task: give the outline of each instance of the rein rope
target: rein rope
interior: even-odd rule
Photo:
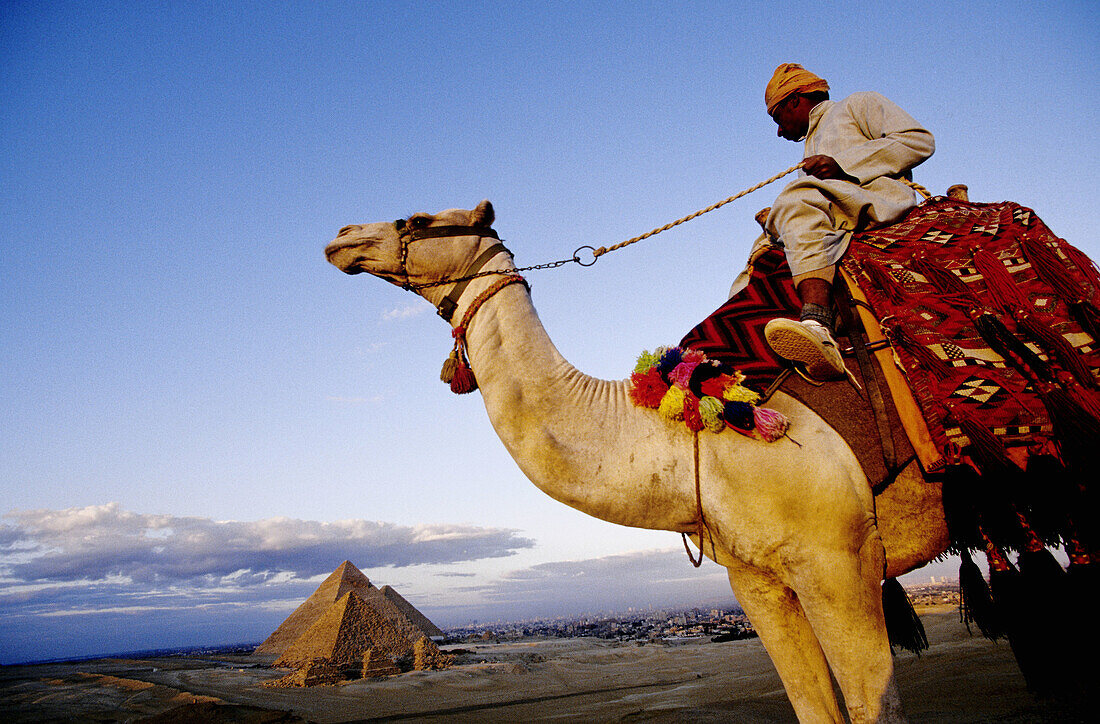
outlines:
[[[417,293],[422,289],[462,282],[491,275],[557,268],[569,263],[575,263],[586,267],[594,265],[600,257],[661,233],[722,207],[786,176],[802,168],[804,163],[800,162],[779,173],[720,201],[662,226],[612,245],[595,248],[587,245],[578,247],[570,258],[517,268],[508,272],[491,270],[469,273],[462,276],[417,284],[405,283],[402,287]],[[459,231],[469,231],[469,227],[429,227],[419,232],[412,232],[409,241],[445,236],[458,235]],[[927,188],[906,178],[897,179],[914,189],[926,200],[933,197]],[[583,250],[590,250],[592,257],[589,261],[582,260],[580,255]],[[498,238],[492,229],[486,228],[483,235]],[[407,243],[403,249],[403,267],[407,251]]]
[[[711,205],[686,216],[638,236],[631,238],[608,247],[603,247],[593,250],[593,262],[605,254],[622,248],[660,233],[712,211],[753,192],[801,168],[804,163],[801,162],[755,185]]]
[[[693,430],[693,447],[696,514],[696,534],[699,539],[699,555],[697,560],[692,554],[687,533],[681,533],[687,555],[694,568],[700,568],[704,559],[703,547],[704,541],[704,533],[709,533],[705,520],[701,502],[701,485],[699,467],[699,430]],[[713,537],[711,534],[712,554],[716,558],[715,546]]]
[[[577,248],[571,258],[513,269],[506,272],[493,270],[472,272],[459,277],[454,277],[417,284],[406,283],[401,286],[409,291],[418,292],[422,289],[467,281],[481,277],[497,274],[509,274],[527,271],[557,268],[569,263],[576,263],[584,267],[592,266],[602,256],[648,238],[715,210],[763,187],[801,168],[801,162],[784,171],[709,206],[655,229],[607,247],[594,248],[587,245]],[[423,239],[459,235],[460,231],[468,234],[473,232],[499,239],[494,231],[488,228],[458,227],[427,227],[423,229],[407,232],[407,241],[416,241]],[[407,242],[402,247],[402,267],[405,268],[408,246]],[[582,260],[580,255],[583,250],[589,250],[593,257],[589,260]]]

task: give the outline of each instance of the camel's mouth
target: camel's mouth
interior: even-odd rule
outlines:
[[[357,250],[363,245],[360,240],[352,241],[338,239],[329,244],[325,249],[325,256],[328,261],[342,271],[351,275],[359,274],[368,271],[362,266],[368,259]]]

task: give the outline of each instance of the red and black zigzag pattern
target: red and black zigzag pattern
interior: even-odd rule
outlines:
[[[798,318],[801,305],[795,291],[784,253],[781,249],[771,249],[756,260],[750,282],[744,290],[721,306],[682,339],[679,346],[703,351],[708,357],[740,370],[746,376],[746,383],[757,388],[766,387],[784,368],[783,362],[771,349],[765,340],[763,330],[767,322],[776,317]]]

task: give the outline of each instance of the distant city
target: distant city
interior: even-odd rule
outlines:
[[[465,626],[444,629],[448,643],[491,640],[502,641],[533,637],[571,638],[576,637],[593,637],[621,641],[655,642],[708,637],[720,641],[750,638],[757,635],[741,608],[734,606],[717,608],[705,606],[679,609],[649,609],[642,611],[631,609],[621,614],[591,615],[513,621],[475,622]],[[959,605],[958,581],[942,578],[926,584],[912,585],[904,587],[914,606]]]
[[[593,637],[623,642],[634,641],[641,643],[705,638],[724,641],[751,638],[757,635],[742,610],[737,607],[722,608],[696,607],[697,608],[630,611],[623,614],[600,616],[560,617],[546,620],[538,619],[509,622],[476,623],[465,626],[445,629],[446,643],[485,641],[508,641],[535,637],[552,638]]]
[[[591,637],[622,642],[653,643],[670,643],[707,638],[717,642],[755,638],[757,634],[741,608],[735,606],[706,607],[630,610],[622,613],[591,614],[511,621],[474,622],[467,625],[445,628],[443,645],[479,642],[503,642],[529,638],[572,638]],[[250,654],[260,642],[167,649],[155,649],[82,657],[78,659],[51,659],[49,663],[55,662],[104,658],[134,658],[176,656],[195,657],[234,654]],[[915,606],[959,605],[959,589],[957,580],[941,579],[926,584],[909,585],[904,588]]]

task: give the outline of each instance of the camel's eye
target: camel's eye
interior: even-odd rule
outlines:
[[[403,231],[406,225],[406,219],[397,219],[394,223],[395,229],[399,232]]]
[[[408,223],[409,227],[413,229],[421,229],[427,227],[430,222],[430,217],[417,215],[409,218]]]

